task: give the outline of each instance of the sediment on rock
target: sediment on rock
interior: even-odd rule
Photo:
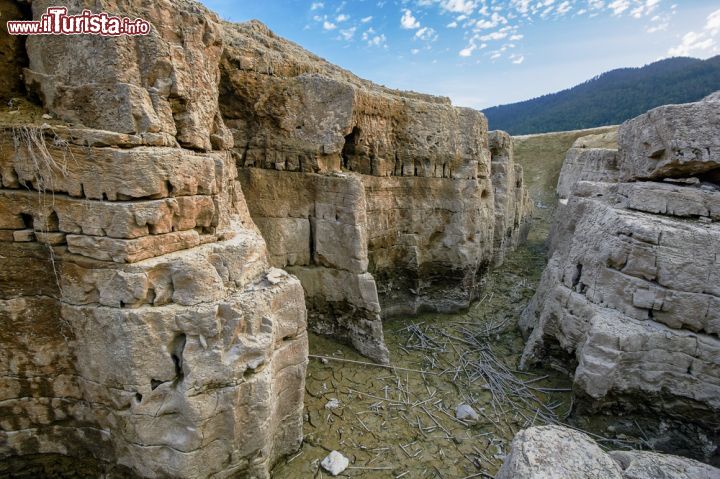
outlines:
[[[707,418],[720,410],[720,338],[720,291],[717,287],[720,232],[717,221],[720,197],[720,187],[712,178],[720,169],[720,162],[712,154],[720,125],[716,120],[720,104],[707,100],[696,103],[661,107],[619,127],[619,163],[608,150],[584,149],[579,155],[571,149],[558,186],[558,194],[568,196],[568,201],[557,208],[550,240],[552,255],[536,294],[524,314],[520,324],[529,338],[523,358],[524,366],[543,361],[558,349],[574,355],[577,366],[573,372],[575,389],[581,404],[596,409],[649,409],[700,421],[707,427],[718,428],[717,422]]]

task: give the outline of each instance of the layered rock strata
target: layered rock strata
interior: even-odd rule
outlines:
[[[267,477],[276,459],[297,449],[302,439],[302,402],[307,355],[306,314],[302,287],[296,278],[270,266],[264,241],[248,212],[217,103],[222,36],[218,19],[196,3],[160,1],[103,3],[103,11],[148,19],[155,27],[150,36],[113,38],[45,36],[27,39],[29,67],[24,73],[28,89],[56,119],[49,124],[5,124],[0,131],[0,389],[0,474],[19,474],[38,456],[53,454],[93,463],[91,475],[114,474],[120,477]],[[77,1],[71,7],[71,13],[99,6],[94,2]],[[50,3],[31,2],[36,19]]]
[[[592,178],[636,179],[620,183],[581,181],[574,184],[566,205],[561,205],[556,213],[551,240],[552,255],[537,292],[520,323],[529,337],[522,361],[527,365],[545,360],[548,355],[569,354],[574,360],[573,372],[576,393],[592,407],[649,408],[700,420],[709,427],[717,426],[707,417],[720,411],[720,319],[719,262],[720,228],[717,223],[720,197],[720,185],[712,180],[720,170],[720,162],[713,154],[720,132],[720,102],[709,100],[692,104],[661,107],[622,125],[619,134],[619,162],[609,174],[592,173]],[[573,183],[565,177],[560,184]],[[609,165],[602,161],[594,166]]]
[[[307,358],[306,301],[314,329],[350,343],[376,361],[388,362],[381,326],[382,316],[428,309],[448,312],[468,305],[478,294],[484,271],[515,242],[527,211],[526,196],[510,151],[499,146],[493,174],[485,117],[474,110],[452,107],[448,99],[394,91],[365,82],[280,39],[259,24],[225,25],[195,2],[93,2],[78,0],[69,5],[71,15],[87,8],[150,21],[154,31],[144,37],[35,36],[11,47],[28,52],[18,61],[2,61],[9,80],[0,93],[36,99],[50,116],[48,123],[26,122],[9,112],[0,126],[0,322],[0,457],[5,459],[0,474],[28,473],[38,457],[63,457],[92,470],[90,474],[126,477],[268,477],[274,461],[298,448],[302,437],[302,399]],[[38,18],[51,3],[38,1],[15,8],[13,15]],[[23,65],[24,84],[15,81]]]
[[[586,434],[567,428],[555,426],[532,427],[519,432],[513,440],[510,451],[496,477],[498,479],[539,479],[552,478],[575,479],[714,479],[720,477],[720,469],[689,459],[669,455],[643,451],[614,451],[606,453]]]
[[[617,132],[611,132],[603,134],[585,136],[577,139],[567,154],[561,169],[556,191],[561,200],[567,199],[570,195],[574,186],[581,181],[596,181],[613,183],[619,181],[620,174],[619,169],[619,154],[617,148]]]
[[[235,152],[251,214],[266,239],[274,266],[285,267],[301,278],[310,308],[310,328],[347,340],[365,354],[379,361],[388,360],[382,337],[381,318],[399,314],[412,314],[425,310],[449,312],[466,307],[478,294],[484,271],[520,240],[530,206],[522,181],[522,170],[514,164],[506,134],[491,159],[485,116],[475,110],[453,107],[448,99],[387,89],[360,79],[279,38],[259,22],[225,26],[226,45],[222,61],[221,114],[235,138]]]
[[[524,185],[523,169],[519,164],[515,163],[513,150],[514,146],[512,137],[503,131],[492,131],[489,135],[489,145],[492,160],[491,164],[492,182],[494,190],[495,206],[494,262],[497,267],[502,264],[507,253],[515,248],[527,239],[530,225],[528,218],[532,215],[533,205],[528,191]]]

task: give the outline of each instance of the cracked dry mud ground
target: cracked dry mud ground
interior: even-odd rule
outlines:
[[[311,337],[305,399],[304,443],[300,452],[281,461],[273,472],[273,478],[330,477],[318,464],[331,450],[338,450],[350,459],[350,466],[340,477],[395,478],[448,478],[493,477],[501,465],[514,434],[525,427],[560,422],[593,434],[601,445],[614,449],[671,449],[687,453],[713,443],[692,426],[659,422],[650,417],[568,416],[573,405],[570,392],[571,380],[560,364],[553,368],[520,372],[516,370],[524,344],[516,326],[517,319],[532,296],[546,262],[544,240],[547,236],[549,210],[539,210],[528,242],[509,255],[504,265],[488,275],[484,295],[468,311],[456,314],[426,314],[412,318],[399,318],[385,322],[385,336],[395,370],[349,362],[365,360],[348,348],[318,336]],[[455,407],[463,403],[471,404],[481,415],[477,424],[465,424],[455,419]]]
[[[515,371],[524,343],[515,326],[517,319],[533,293],[545,263],[544,237],[546,229],[543,221],[535,230],[529,242],[510,255],[504,265],[489,276],[483,296],[468,311],[450,315],[426,314],[413,318],[401,318],[385,322],[385,334],[395,370],[336,360],[325,361],[311,357],[307,377],[305,403],[305,440],[301,452],[282,461],[273,473],[276,478],[328,476],[319,467],[319,462],[332,449],[338,450],[351,459],[351,465],[343,475],[350,477],[432,477],[461,478],[480,473],[494,474],[501,464],[513,435],[527,424],[546,422],[539,416],[551,416],[558,421],[566,416],[571,405],[568,378],[557,371],[534,370],[529,374]],[[311,356],[325,356],[342,360],[363,361],[357,354],[324,338],[311,337]],[[462,403],[471,404],[482,416],[476,425],[464,424],[454,418],[455,407]],[[495,372],[507,368],[499,378],[489,377],[476,367],[479,363],[492,365]],[[522,400],[513,394],[502,397],[514,387],[535,398]],[[339,407],[331,409],[325,407],[334,399],[339,400]],[[562,390],[544,393],[541,388]]]

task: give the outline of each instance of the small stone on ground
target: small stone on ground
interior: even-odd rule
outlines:
[[[321,463],[322,467],[333,476],[337,476],[346,470],[349,465],[349,459],[337,451],[332,451],[329,455],[325,457]]]

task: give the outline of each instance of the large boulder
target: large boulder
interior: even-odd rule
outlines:
[[[551,257],[537,291],[519,322],[525,335],[529,337],[522,359],[524,367],[544,361],[549,355],[568,354],[579,405],[599,409],[621,406],[628,409],[650,409],[700,421],[709,414],[720,412],[720,292],[718,285],[720,230],[720,186],[711,174],[719,166],[712,155],[720,127],[717,119],[718,103],[711,100],[690,104],[661,107],[623,125],[620,130],[620,163],[598,162],[589,176],[578,168],[570,152],[558,188],[569,197],[557,207],[550,237]],[[641,150],[657,140],[661,155],[653,158]],[[607,151],[587,149],[586,153]]]
[[[513,440],[510,451],[495,479],[624,479],[619,465],[609,456],[586,434],[567,428],[552,426],[528,428],[519,432]]]
[[[720,469],[690,459],[669,455],[643,451],[613,451],[607,454],[586,434],[569,428],[557,426],[531,427],[519,432],[513,440],[510,451],[495,479],[720,479]]]
[[[720,168],[720,102],[716,93],[699,102],[679,105],[661,106],[623,124],[620,128],[618,138],[621,156],[621,176],[623,180],[650,180],[708,174]]]
[[[624,478],[629,479],[720,479],[720,470],[694,460],[670,455],[646,451],[613,451],[609,454],[622,468]]]

